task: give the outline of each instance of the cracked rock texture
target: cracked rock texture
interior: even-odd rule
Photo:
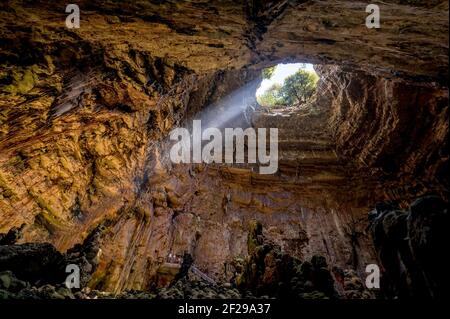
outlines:
[[[293,256],[305,261],[318,254],[325,256],[328,264],[364,275],[365,265],[378,260],[368,232],[366,214],[378,201],[394,201],[404,208],[416,197],[431,192],[448,199],[448,1],[388,1],[380,2],[382,29],[365,28],[365,2],[335,1],[173,1],[78,1],[81,12],[81,29],[66,29],[65,1],[8,1],[0,3],[0,234],[24,225],[19,243],[52,243],[62,254],[96,234],[101,253],[89,286],[98,290],[117,291],[148,288],[167,254],[190,251],[198,268],[214,278],[229,280],[233,275],[227,265],[237,257],[248,255],[247,240],[249,222],[256,219],[263,224],[264,236]],[[314,62],[321,78],[315,98],[304,109],[260,110],[251,115],[252,126],[280,128],[280,171],[274,175],[260,175],[245,166],[201,165],[173,165],[168,158],[167,134],[192,116],[244,86],[251,101],[259,83],[261,69],[279,62]]]

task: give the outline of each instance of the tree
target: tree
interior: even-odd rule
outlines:
[[[298,106],[303,104],[308,101],[314,92],[319,78],[315,72],[300,69],[294,74],[285,79],[283,85],[275,84],[270,87],[261,95],[257,97],[258,103],[263,106],[270,107],[279,105],[290,106]]]
[[[275,70],[276,66],[274,66],[267,68],[263,69],[262,74],[262,78],[265,79],[270,79],[272,76]]]
[[[263,94],[257,97],[257,102],[261,105],[267,107],[274,107],[272,106],[283,104],[282,101],[279,96],[279,93],[282,87],[280,84],[274,84],[266,90]]]
[[[283,85],[278,93],[279,98],[284,105],[302,105],[311,97],[315,90],[318,81],[318,77],[315,73],[300,69],[294,74],[286,78]]]

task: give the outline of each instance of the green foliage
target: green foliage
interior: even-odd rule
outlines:
[[[261,95],[256,98],[259,104],[267,107],[271,107],[279,105],[288,106],[296,105],[297,106],[301,105],[308,101],[314,92],[319,78],[315,72],[308,71],[301,69],[294,74],[285,79],[283,85],[275,84],[272,86]]]
[[[270,79],[272,76],[275,70],[276,66],[274,66],[267,68],[263,69],[262,74],[262,78],[265,79]]]
[[[315,90],[318,81],[318,77],[315,73],[307,71],[301,69],[294,74],[286,78],[282,87],[280,91],[279,90],[279,95],[284,105],[302,105],[311,97]]]
[[[257,97],[257,102],[261,105],[268,107],[283,104],[282,101],[279,96],[279,93],[282,87],[282,86],[278,84],[274,84],[261,95]]]

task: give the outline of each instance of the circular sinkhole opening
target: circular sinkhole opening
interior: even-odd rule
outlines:
[[[260,86],[256,92],[256,100],[261,106],[272,109],[293,107],[297,108],[307,104],[310,100],[316,90],[319,77],[315,70],[313,65],[308,63],[289,63],[285,64],[281,63],[262,70],[262,81]]]

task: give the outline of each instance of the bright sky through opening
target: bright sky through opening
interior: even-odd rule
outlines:
[[[257,89],[256,94],[258,96],[262,94],[275,83],[282,85],[286,77],[292,75],[298,71],[302,66],[304,70],[310,71],[314,71],[313,65],[308,63],[293,63],[291,64],[278,64],[275,69],[271,79],[264,79],[261,84],[261,86]]]

